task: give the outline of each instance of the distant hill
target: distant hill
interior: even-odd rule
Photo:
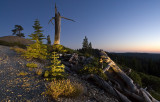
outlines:
[[[0,37],[0,41],[4,41],[8,43],[19,43],[24,45],[33,44],[35,42],[28,39],[23,38],[16,36],[3,36],[5,37]]]
[[[155,60],[160,60],[160,54],[154,53],[110,53],[113,54],[129,57],[134,57],[144,59],[151,59],[157,61]]]

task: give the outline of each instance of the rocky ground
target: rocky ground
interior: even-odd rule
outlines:
[[[37,62],[34,62],[38,64],[38,68],[33,69],[26,67],[26,64],[29,62],[24,59],[18,54],[14,51],[9,48],[10,47],[2,46],[0,45],[0,92],[0,102],[56,102],[51,97],[43,95],[42,94],[45,90],[45,84],[49,82],[47,82],[40,76],[35,74],[36,70],[40,69],[43,70],[45,69],[45,65]],[[70,73],[68,78],[73,81],[75,81],[82,84],[84,87],[84,93],[80,96],[76,98],[59,98],[58,101],[63,102],[118,102],[116,98],[112,97],[112,96],[105,92],[101,89],[86,81],[81,78],[82,77],[74,73]],[[21,75],[22,71],[26,73],[26,75]]]

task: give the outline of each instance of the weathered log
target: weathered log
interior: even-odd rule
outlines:
[[[115,96],[117,96],[117,95],[115,91],[108,83],[98,76],[93,74],[91,74],[87,76],[86,79],[90,79],[90,78],[94,80],[97,85],[101,87],[106,91],[111,94]]]
[[[110,62],[107,66],[107,67],[103,69],[103,73],[106,73],[104,72],[108,71],[112,64],[112,62]]]
[[[96,84],[100,87],[101,87],[107,92],[118,98],[119,101],[122,102],[131,102],[129,99],[117,90],[114,88],[109,84],[101,78],[99,76],[93,74],[89,75],[85,78],[90,79],[90,78],[93,79]]]
[[[116,74],[124,81],[122,82],[126,82],[123,84],[127,85],[127,88],[131,91],[135,93],[137,93],[137,89],[138,90],[136,86],[134,85],[133,80],[126,75],[114,62],[114,60],[113,62],[103,50],[102,52],[101,50],[100,55],[102,55],[102,57],[106,59],[105,62],[108,63],[108,61],[111,65],[111,67]]]
[[[136,102],[143,102],[144,99],[143,99],[144,98],[139,95],[139,94],[135,94],[136,93],[131,92],[124,88],[126,88],[120,85],[116,80],[110,79],[112,83],[113,82],[114,84],[117,84],[115,86],[115,88],[129,98],[130,100],[136,100]],[[130,98],[131,98],[131,99]]]
[[[142,87],[140,90],[145,93],[148,98],[147,99],[149,98],[152,102],[160,102],[160,101],[157,100],[150,95],[151,94],[144,89]]]
[[[128,97],[132,98],[132,99],[137,101],[135,102],[144,102],[144,101],[143,97],[139,94],[136,94],[129,91],[125,89],[124,91],[123,89],[123,93]]]
[[[114,88],[117,93],[118,94],[120,99],[121,99],[122,102],[131,102],[127,97]]]
[[[122,80],[123,78],[123,80],[127,86],[129,90],[130,90],[135,93],[137,93],[137,89],[138,90],[136,86],[134,85],[133,80],[126,75],[116,64],[114,67],[111,68],[116,72],[119,77],[121,77]]]
[[[141,91],[144,98],[145,102],[152,102],[150,98],[148,96],[143,90],[141,87],[140,91]]]

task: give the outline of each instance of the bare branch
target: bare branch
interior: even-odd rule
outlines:
[[[63,18],[67,20],[69,20],[75,22],[74,20],[61,16],[61,18]]]
[[[52,17],[48,23],[48,24],[51,23],[54,25],[52,21],[52,20],[56,18],[54,17]]]

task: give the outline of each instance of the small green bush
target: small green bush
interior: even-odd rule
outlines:
[[[26,66],[30,68],[37,68],[38,67],[37,64],[33,63],[27,63]]]
[[[142,83],[140,75],[136,72],[132,70],[130,74],[129,73],[129,78],[130,76],[132,80],[139,85],[142,86]]]
[[[66,47],[62,45],[59,45],[55,44],[54,46],[53,44],[53,49],[51,49],[55,52],[65,54],[63,53],[68,53],[72,54],[72,53],[76,52],[76,51]]]
[[[86,64],[82,70],[80,70],[81,73],[86,74],[96,74],[103,78],[103,79],[107,80],[107,76],[103,73],[102,68],[96,67],[90,64],[87,65]]]

